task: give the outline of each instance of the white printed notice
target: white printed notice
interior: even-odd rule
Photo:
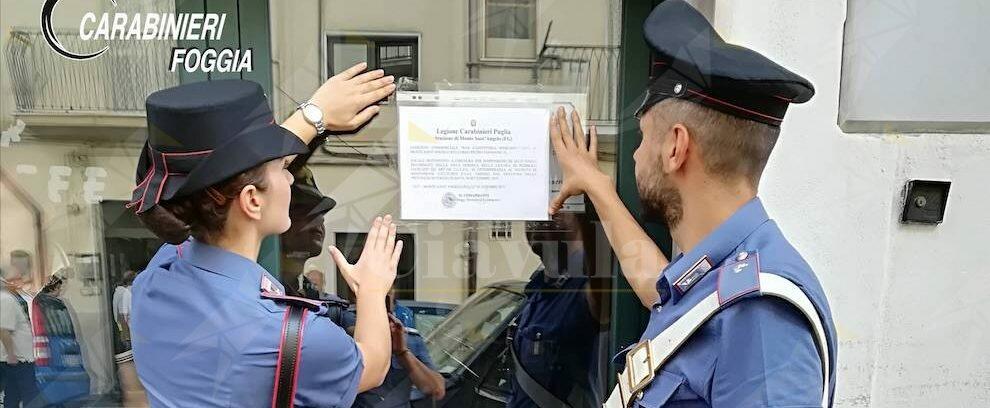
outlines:
[[[549,140],[548,133],[549,109],[538,107],[531,108],[414,106],[399,106],[399,163],[402,218],[414,220],[546,220],[549,198]]]

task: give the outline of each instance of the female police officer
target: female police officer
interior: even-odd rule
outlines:
[[[133,201],[129,205],[152,231],[167,241],[133,285],[132,337],[136,366],[152,406],[182,407],[287,405],[333,407],[349,407],[356,393],[380,385],[389,365],[390,341],[384,298],[393,281],[402,243],[395,244],[395,228],[390,216],[374,220],[361,259],[351,266],[336,249],[331,250],[340,270],[356,294],[360,308],[354,339],[324,316],[325,306],[303,316],[297,326],[302,333],[300,345],[289,350],[279,347],[286,332],[286,303],[273,301],[285,292],[280,283],[256,262],[262,238],[285,231],[291,223],[288,214],[292,176],[285,168],[297,154],[307,153],[307,144],[321,131],[356,129],[379,111],[372,104],[393,92],[392,78],[379,71],[363,73],[363,63],[327,81],[302,108],[280,126],[276,125],[260,85],[238,80],[193,83],[155,92],[147,98],[148,138],[139,161]],[[282,351],[298,353],[290,383],[288,402],[276,393],[276,372],[282,373]]]

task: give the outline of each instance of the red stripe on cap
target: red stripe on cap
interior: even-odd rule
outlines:
[[[149,156],[151,160],[152,164],[150,171],[147,174],[142,184],[145,184],[144,190],[140,196],[140,200],[130,203],[131,204],[137,204],[137,211],[140,211],[144,201],[148,189],[150,185],[148,182],[154,174],[156,167],[154,156],[151,152],[155,150],[149,146]],[[140,188],[140,184],[133,190],[135,191]],[[125,206],[126,208],[130,208],[129,206]]]
[[[166,156],[179,156],[198,155],[209,154],[213,152],[213,149],[204,150],[187,152],[162,152],[163,157]]]
[[[722,100],[709,96],[691,89],[687,89],[687,91],[708,100],[722,104],[729,107],[761,117],[778,122],[782,122],[782,118],[778,118],[758,112],[738,106]]]
[[[160,183],[155,200],[156,204],[159,200],[168,176],[173,175],[184,175],[189,173],[169,172],[167,166],[167,157],[172,156],[184,156],[207,155],[212,153],[215,149],[210,149],[185,152],[159,152],[149,145],[148,152],[152,162],[152,165],[145,177],[131,192],[136,192],[144,186],[144,191],[140,194],[140,199],[135,200],[125,204],[125,208],[130,208],[137,206],[139,211],[143,204],[147,191],[150,186],[150,181],[153,177],[157,168],[154,158],[156,153],[161,156],[165,169],[165,173]]]
[[[167,158],[169,156],[183,156],[206,155],[211,153],[213,149],[205,150],[186,152],[159,152],[162,158],[165,173],[160,183],[159,188],[154,201],[158,203],[164,187],[169,176],[175,174],[183,174],[181,173],[172,173],[168,171]]]
[[[165,153],[161,153],[165,174],[160,182],[158,190],[154,202],[156,203],[160,202],[160,197],[169,175],[166,156],[165,158]]]
[[[153,174],[152,172],[148,172],[144,179],[136,186],[135,190],[143,186],[149,182]]]

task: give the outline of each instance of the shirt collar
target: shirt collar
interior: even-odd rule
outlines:
[[[682,291],[675,284],[682,278],[698,281],[705,272],[705,268],[712,269],[719,265],[754,231],[769,219],[760,199],[755,197],[740,208],[731,216],[707,236],[689,252],[678,255],[664,270],[657,284],[657,288],[660,295],[660,304],[664,304],[668,301],[677,302],[683,295]],[[700,268],[698,274],[685,275]]]
[[[546,278],[548,266],[541,263],[535,272],[531,275],[530,280],[525,289],[527,293],[549,287],[554,287],[559,288],[568,280],[573,277],[584,276],[585,272],[584,268],[585,254],[585,250],[576,250],[578,251],[569,252],[567,256],[567,267],[557,273],[555,277],[551,277],[547,283]]]
[[[179,257],[197,267],[229,278],[238,282],[237,286],[258,291],[265,287],[265,279],[273,287],[284,293],[284,287],[261,266],[256,262],[228,250],[199,241],[191,237],[187,242],[182,244],[179,248]]]

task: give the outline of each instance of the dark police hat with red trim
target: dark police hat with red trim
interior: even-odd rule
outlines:
[[[148,96],[146,102],[148,137],[137,166],[136,184],[131,202],[126,206],[141,214],[163,201],[188,195],[218,183],[270,160],[285,156],[308,153],[308,148],[296,135],[276,124],[262,87],[255,82],[240,80],[222,80],[190,83],[158,91]]]
[[[302,216],[306,219],[314,218],[322,215],[334,208],[336,205],[336,201],[330,197],[324,196],[317,186],[316,182],[311,170],[307,166],[303,166],[293,173],[294,181],[290,188],[291,190],[290,214],[296,213]],[[299,160],[304,156],[300,156],[295,160]]]
[[[814,94],[814,88],[808,80],[788,70],[753,50],[725,42],[706,19],[695,8],[681,0],[666,0],[655,8],[644,23],[644,36],[657,55],[653,69],[654,79],[649,88],[645,99],[636,116],[641,115],[654,105],[665,99],[674,97],[691,101],[731,115],[767,124],[776,127],[780,125],[789,104],[807,102]]]

